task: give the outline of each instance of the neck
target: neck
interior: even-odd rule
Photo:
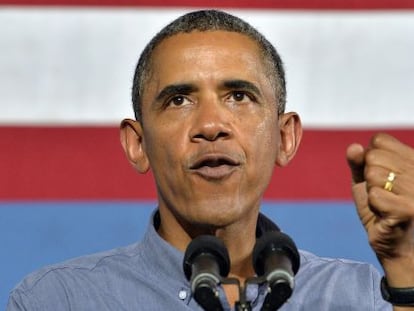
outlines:
[[[256,228],[258,211],[254,211],[235,221],[227,225],[218,228],[213,226],[203,225],[198,223],[194,225],[181,221],[169,214],[169,210],[160,209],[161,223],[158,232],[162,238],[181,251],[184,252],[191,241],[195,237],[203,234],[214,235],[223,241],[227,248],[231,262],[230,276],[235,277],[244,282],[244,279],[252,275],[253,271],[251,255],[256,239]]]
[[[256,221],[255,220],[254,225],[250,224],[250,227],[232,228],[228,228],[225,233],[218,232],[218,236],[224,241],[228,249],[231,262],[231,267],[229,277],[238,279],[241,286],[244,286],[247,278],[254,275],[254,270],[252,264],[252,252],[255,242]],[[234,306],[236,301],[240,300],[238,287],[233,285],[225,285],[224,288],[225,293],[230,306]]]
[[[226,246],[228,251],[231,263],[231,267],[228,277],[235,278],[239,280],[241,286],[244,286],[245,280],[255,274],[252,262],[252,253],[256,240],[256,230],[258,212],[247,215],[242,219],[226,226],[218,228],[210,226],[202,226],[199,224],[193,226],[189,225],[183,226],[181,222],[177,227],[168,222],[172,218],[168,218],[165,223],[161,214],[161,224],[158,233],[168,242],[178,249],[184,252],[192,239],[199,235],[204,234],[212,235],[216,236],[222,240]],[[232,306],[240,299],[238,287],[234,285],[225,285],[224,288],[229,304]],[[175,224],[179,224],[178,220]]]
[[[248,277],[253,275],[252,256],[252,252],[256,239],[255,235],[256,229],[256,218],[253,223],[236,225],[222,230],[217,230],[214,234],[224,242],[228,250],[231,262],[231,267],[229,276],[238,278],[242,283]]]

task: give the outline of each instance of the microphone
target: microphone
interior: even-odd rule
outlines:
[[[212,311],[222,311],[223,309],[219,297],[218,286],[221,282],[221,278],[228,275],[230,268],[230,261],[227,249],[222,241],[215,236],[205,235],[201,235],[191,241],[187,248],[184,256],[183,267],[186,278],[191,282],[191,289],[195,299],[200,306],[205,310]]]
[[[292,239],[287,235],[278,231],[268,231],[261,236],[257,241],[253,251],[253,265],[256,273],[259,277],[263,277],[268,282],[268,293],[266,296],[261,310],[264,311],[276,310],[285,303],[292,293],[294,288],[294,276],[299,269],[300,263],[300,257],[296,246]]]

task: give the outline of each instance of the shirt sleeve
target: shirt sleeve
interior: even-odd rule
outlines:
[[[38,310],[36,306],[37,304],[34,300],[30,301],[31,300],[25,293],[16,289],[11,292],[6,309],[6,311],[33,311]]]
[[[383,299],[381,294],[380,287],[381,275],[378,270],[374,268],[371,265],[372,284],[373,288],[374,300],[374,311],[392,311],[392,305]]]

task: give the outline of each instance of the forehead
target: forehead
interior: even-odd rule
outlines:
[[[178,33],[166,38],[160,42],[155,50],[159,50],[164,46],[180,42],[186,46],[191,45],[215,45],[220,46],[220,43],[224,41],[227,46],[233,46],[242,45],[250,49],[257,51],[260,49],[256,41],[249,36],[245,34],[237,32],[221,30],[217,30],[199,31],[195,30],[190,32],[184,32]]]
[[[212,75],[235,75],[239,77],[245,75],[257,75],[251,78],[268,77],[266,68],[264,58],[258,43],[246,35],[234,32],[222,31],[209,31],[203,32],[195,31],[190,33],[180,33],[163,40],[155,49],[152,56],[151,69],[150,68],[152,79],[162,79],[167,75],[186,75],[193,76],[198,72],[208,72]]]

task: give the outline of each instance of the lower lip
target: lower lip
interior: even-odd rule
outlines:
[[[231,175],[237,168],[237,166],[221,165],[220,166],[214,167],[203,166],[203,167],[194,170],[192,171],[204,178],[214,180],[218,180],[223,179]]]

